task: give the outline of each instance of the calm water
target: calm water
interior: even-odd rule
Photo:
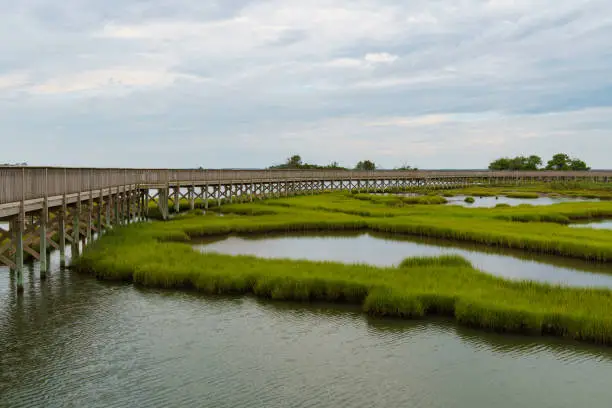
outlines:
[[[609,407],[611,397],[612,349],[549,339],[494,335],[465,329],[444,321],[411,321],[371,319],[354,309],[322,305],[262,302],[251,298],[212,298],[189,293],[137,289],[133,285],[104,283],[55,268],[46,282],[40,283],[35,265],[27,274],[25,295],[18,297],[11,288],[11,277],[6,269],[0,267],[0,407],[246,407],[335,407],[520,408]]]
[[[567,197],[550,197],[544,196],[534,199],[511,198],[502,196],[494,197],[481,197],[473,196],[475,202],[471,204],[467,203],[463,200],[469,196],[461,195],[462,196],[447,197],[448,205],[458,205],[466,207],[485,208],[492,208],[499,204],[507,204],[511,206],[516,206],[526,204],[537,206],[549,205],[566,202],[591,202],[600,201],[597,199],[591,199]]]
[[[586,228],[601,229],[605,229],[612,230],[612,220],[607,220],[603,221],[585,223],[581,223],[571,224],[570,227],[575,228]]]
[[[452,243],[443,240],[390,237],[366,233],[345,235],[272,235],[256,237],[241,237],[233,236],[214,241],[205,241],[195,246],[202,251],[213,251],[232,255],[245,254],[269,258],[284,258],[335,261],[349,263],[365,263],[382,266],[398,265],[404,258],[412,256],[434,256],[444,254],[459,254],[472,262],[479,269],[495,275],[517,280],[524,279],[580,287],[605,287],[612,288],[612,264],[600,264],[556,257],[526,254],[521,251],[495,250],[475,245]]]

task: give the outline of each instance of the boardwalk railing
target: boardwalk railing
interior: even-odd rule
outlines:
[[[566,172],[539,171],[535,172],[500,172],[471,170],[467,171],[400,171],[388,170],[366,171],[318,170],[241,170],[125,169],[30,167],[0,167],[0,205],[10,203],[83,192],[87,192],[129,185],[135,185],[145,188],[160,186],[247,183],[318,180],[327,181],[357,180],[438,179],[450,178],[473,179],[536,179],[545,181],[558,180],[587,180],[607,182],[612,179],[612,171]]]

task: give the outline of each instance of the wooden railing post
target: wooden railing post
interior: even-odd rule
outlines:
[[[46,167],[44,170],[44,184],[43,188],[44,190],[43,207],[41,211],[40,220],[40,224],[39,228],[40,236],[39,252],[40,256],[40,275],[41,279],[45,279],[46,277],[48,267],[47,262],[47,234],[48,212],[48,170]]]

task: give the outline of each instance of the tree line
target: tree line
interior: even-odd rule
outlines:
[[[303,161],[300,155],[294,155],[286,159],[285,163],[277,165],[270,166],[269,169],[321,169],[344,170],[349,170],[349,168],[341,166],[335,161],[327,165],[320,165],[303,162]],[[361,160],[355,165],[354,170],[372,171],[378,168],[375,162],[371,160]],[[419,170],[405,164],[395,169],[396,170]]]
[[[583,160],[576,158],[570,158],[570,156],[564,153],[557,153],[547,163],[544,167],[542,157],[536,155],[532,155],[527,157],[523,156],[518,156],[513,158],[507,157],[500,158],[490,163],[489,168],[491,170],[519,170],[528,171],[545,170],[568,171],[586,171],[591,170]]]
[[[498,171],[510,170],[527,171],[547,170],[564,171],[587,171],[591,169],[584,161],[578,158],[573,158],[564,153],[557,153],[548,161],[545,166],[542,158],[537,155],[510,157],[503,157],[495,160],[489,164],[488,169]],[[312,169],[335,170],[349,170],[348,167],[341,166],[335,161],[326,165],[321,165],[304,162],[301,156],[296,154],[286,159],[284,163],[277,165],[270,166],[269,169]],[[370,160],[361,160],[351,169],[369,171],[376,170],[378,167],[374,161]],[[417,170],[419,169],[405,164],[393,170]]]

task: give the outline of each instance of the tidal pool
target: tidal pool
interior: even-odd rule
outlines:
[[[210,251],[234,255],[253,255],[266,258],[284,258],[351,263],[364,263],[381,266],[396,266],[405,258],[413,256],[434,256],[446,254],[458,254],[471,261],[476,268],[494,275],[515,280],[527,280],[579,287],[603,287],[612,288],[612,264],[602,264],[551,256],[544,256],[517,251],[499,249],[435,239],[419,239],[410,237],[390,236],[367,233],[357,234],[327,234],[321,235],[303,234],[299,235],[279,234],[246,237],[234,236],[199,241],[195,246],[199,250],[205,252]]]
[[[566,202],[591,202],[600,201],[597,199],[592,199],[568,197],[555,197],[541,196],[534,199],[512,198],[503,196],[493,197],[487,197],[469,196],[474,198],[475,202],[471,204],[465,202],[466,195],[459,195],[452,197],[447,197],[448,203],[447,205],[456,205],[473,208],[492,208],[499,204],[506,204],[512,206],[518,206],[524,204],[539,206],[543,206]]]

